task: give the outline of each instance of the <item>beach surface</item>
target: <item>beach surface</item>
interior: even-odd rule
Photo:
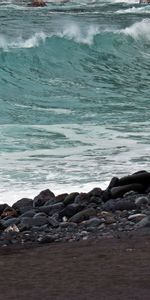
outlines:
[[[112,299],[119,300],[129,300],[133,299],[140,300],[150,300],[150,283],[149,279],[150,271],[150,234],[136,235],[126,234],[117,238],[101,237],[103,238],[84,241],[65,243],[54,243],[37,247],[31,244],[23,246],[18,245],[0,248],[0,283],[1,299],[22,300],[38,299],[51,300],[106,300]]]

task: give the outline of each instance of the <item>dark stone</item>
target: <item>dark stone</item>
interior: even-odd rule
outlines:
[[[103,223],[103,221],[101,221],[98,217],[95,217],[91,218],[89,220],[85,221],[85,224],[83,224],[87,227],[96,227]]]
[[[101,190],[102,189],[97,187],[91,190],[91,191],[86,194],[90,197],[94,196],[97,197],[99,197],[99,199],[102,195],[103,191]]]
[[[134,201],[132,201],[124,199],[119,199],[113,200],[115,199],[111,199],[107,201],[103,206],[103,210],[108,211],[116,212],[114,211],[118,210],[122,211],[125,210],[129,210],[136,209],[137,206],[136,205]]]
[[[111,194],[109,189],[107,189],[103,192],[102,197],[102,201],[105,202],[109,200],[110,198],[111,200]]]
[[[6,207],[1,215],[1,218],[4,218],[8,216],[9,217],[17,217],[17,213],[16,210],[11,207],[7,206],[9,207]]]
[[[145,217],[142,219],[142,220],[137,223],[136,222],[135,228],[139,229],[138,228],[146,227],[150,227],[150,215]]]
[[[79,193],[81,194],[77,195],[74,201],[74,203],[82,205],[87,205],[89,201],[90,197],[87,193]]]
[[[59,227],[59,223],[54,217],[50,217],[49,215],[48,220],[49,224],[54,228],[55,228]]]
[[[145,171],[139,171],[141,172],[137,172],[131,175],[123,177],[120,179],[119,180],[117,185],[119,186],[126,185],[135,184],[133,183],[141,184],[146,189],[149,185],[150,187],[150,173]]]
[[[5,228],[6,228],[11,225],[15,224],[15,225],[19,222],[18,219],[19,218],[10,218],[6,220],[2,219],[4,220],[1,220],[2,227],[3,226]]]
[[[38,214],[34,216],[32,222],[33,220],[33,226],[42,226],[47,224],[48,222],[48,218],[47,217],[43,215],[44,216],[40,215],[38,215]]]
[[[46,206],[42,206],[36,209],[37,212],[44,212],[48,215],[52,216],[54,214],[58,212],[59,213],[64,207],[63,203],[62,202],[58,202],[58,203],[52,205]]]
[[[126,185],[115,187],[114,187],[110,190],[111,194],[111,197],[114,198],[122,197],[124,194],[130,191],[141,192],[143,191],[143,185],[137,183],[133,183],[131,184]]]
[[[44,236],[38,238],[38,242],[41,244],[50,243],[54,242],[56,238],[54,235],[46,234],[48,235],[44,235]]]
[[[69,222],[78,223],[79,223],[85,220],[89,219],[89,217],[97,215],[96,214],[96,210],[94,208],[91,208],[83,210],[72,216],[69,220]]]
[[[82,206],[78,204],[72,203],[74,204],[71,204],[66,207],[61,211],[60,210],[59,217],[60,218],[62,219],[64,216],[68,218],[72,217],[72,216],[83,209],[83,206]]]
[[[36,214],[35,210],[31,209],[32,210],[29,210],[25,212],[20,216],[22,217],[32,217]]]
[[[64,194],[57,195],[54,200],[56,201],[54,202],[63,202],[66,198],[68,195],[68,193],[64,193]]]
[[[6,204],[0,204],[0,216],[2,212],[3,212],[6,207],[8,207],[8,205]]]
[[[55,196],[53,192],[52,192],[48,189],[41,191],[40,194],[35,197],[33,201],[33,207],[38,207],[44,205],[47,201],[55,198]]]
[[[110,190],[114,187],[118,185],[119,179],[117,177],[113,177],[110,182],[107,188],[107,190]]]
[[[71,193],[65,197],[64,202],[63,200],[64,205],[68,206],[66,205],[73,203],[77,195],[78,195],[80,194],[76,192],[72,192],[74,193]]]
[[[33,200],[31,199],[25,198],[23,198],[14,203],[12,207],[18,212],[21,214],[22,214],[27,211],[32,209],[33,207]]]

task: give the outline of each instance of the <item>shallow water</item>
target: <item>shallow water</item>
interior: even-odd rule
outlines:
[[[12,1],[0,1],[0,141],[0,201],[10,203],[24,196],[34,197],[40,189],[49,188],[57,194],[61,192],[78,190],[83,191],[89,191],[92,187],[99,186],[103,188],[112,176],[121,176],[142,169],[149,170],[150,146],[150,99],[150,5],[139,5],[137,1],[95,1],[77,0],[62,4],[49,1],[47,7],[41,8],[33,8],[29,6],[27,1]]]

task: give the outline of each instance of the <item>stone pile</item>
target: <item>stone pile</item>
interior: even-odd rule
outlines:
[[[48,189],[43,191],[33,199],[24,198],[19,200],[10,207],[8,204],[0,204],[0,246],[6,246],[12,244],[20,244],[31,243],[38,244],[65,241],[73,241],[84,240],[97,237],[106,236],[116,236],[122,232],[126,232],[137,231],[141,228],[150,228],[150,173],[145,171],[141,171],[128,176],[120,178],[113,177],[105,192],[98,187],[87,193],[82,193],[74,192],[70,194],[65,193],[57,196],[55,196],[53,192]]]

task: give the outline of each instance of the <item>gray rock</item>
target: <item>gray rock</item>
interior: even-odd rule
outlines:
[[[37,212],[42,212],[46,213],[46,214],[51,216],[56,213],[58,213],[64,208],[64,204],[62,202],[58,202],[58,203],[52,205],[46,206],[42,206],[36,209]]]
[[[32,217],[36,214],[35,210],[31,209],[32,210],[27,211],[20,216],[22,217]]]
[[[56,239],[57,238],[53,235],[48,234],[43,236],[42,236],[38,238],[38,242],[41,244],[50,243],[54,242]]]
[[[149,197],[143,196],[139,197],[135,199],[135,203],[137,206],[146,205],[144,204],[149,204],[150,202],[148,198]]]
[[[74,203],[73,204],[67,205],[64,209],[60,211],[59,216],[61,219],[65,216],[65,217],[69,218],[71,217],[83,209],[83,207],[81,205]]]
[[[33,226],[42,226],[47,224],[48,222],[48,218],[46,216],[38,215],[40,216],[35,215],[33,218]]]
[[[10,226],[11,225],[16,224],[14,225],[18,224],[19,221],[18,218],[13,217],[15,218],[10,218],[6,220],[2,219],[4,220],[1,220],[1,223],[4,228],[6,228]]]
[[[83,220],[87,220],[90,216],[95,216],[96,214],[96,210],[93,208],[88,208],[90,209],[86,209],[79,212],[73,216],[69,219],[70,222],[79,223],[83,221]]]
[[[48,220],[48,221],[51,226],[55,228],[59,227],[59,223],[54,217],[50,217],[49,215]]]
[[[85,221],[85,223],[84,223],[86,227],[96,227],[103,223],[104,222],[100,221],[102,220],[97,217],[93,217],[93,218],[88,219],[90,220]]]
[[[150,227],[150,215],[145,217],[142,219],[142,220],[137,223],[136,222],[135,228],[139,229],[138,228],[146,227]]]
[[[74,203],[82,205],[87,205],[89,201],[90,197],[87,193],[79,193],[81,194],[77,195],[74,201]]]
[[[4,210],[5,208],[9,207],[8,204],[0,204],[0,215]]]

